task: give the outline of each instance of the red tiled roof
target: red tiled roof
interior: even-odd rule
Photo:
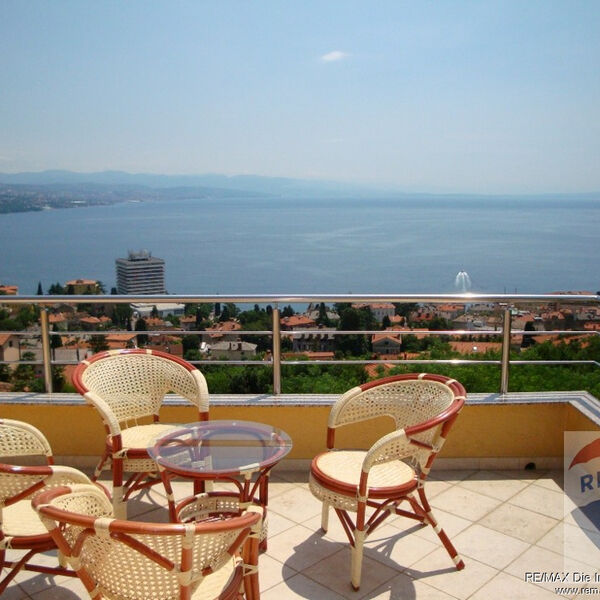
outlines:
[[[305,326],[316,327],[316,322],[312,319],[303,315],[294,315],[289,317],[284,317],[280,319],[281,325],[290,328],[301,326]]]

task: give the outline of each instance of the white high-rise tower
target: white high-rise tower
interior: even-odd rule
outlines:
[[[159,258],[153,257],[148,250],[142,250],[138,252],[128,251],[128,258],[117,258],[115,262],[116,266],[117,292],[124,295],[161,294],[165,294],[165,261]]]

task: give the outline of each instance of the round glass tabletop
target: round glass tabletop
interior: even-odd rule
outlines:
[[[160,466],[173,473],[189,477],[204,477],[208,478],[221,475],[247,474],[272,466],[282,459],[291,450],[292,442],[289,436],[282,430],[267,424],[238,420],[211,420],[173,427],[171,431],[157,439],[149,450],[149,454]]]

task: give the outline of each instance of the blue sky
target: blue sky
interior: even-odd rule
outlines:
[[[393,186],[405,191],[499,193],[600,191],[600,1],[577,1],[351,2],[324,1],[188,2],[2,0],[0,4],[0,172],[53,169],[84,171],[118,169],[132,172],[253,174],[325,179]]]

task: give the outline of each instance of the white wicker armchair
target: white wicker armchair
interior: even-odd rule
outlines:
[[[194,404],[198,410],[198,420],[208,420],[209,399],[206,381],[201,372],[188,362],[164,352],[138,349],[101,352],[80,363],[73,373],[73,384],[86,400],[98,410],[103,420],[107,434],[105,450],[96,470],[95,479],[106,468],[111,468],[113,479],[113,502],[115,514],[118,518],[126,518],[126,502],[133,492],[161,481],[157,474],[157,466],[148,454],[148,447],[154,438],[168,431],[173,425],[159,423],[159,412],[166,394],[170,392],[180,395]],[[124,473],[131,473],[129,479],[124,483]]]
[[[42,491],[52,487],[72,483],[92,483],[84,473],[70,467],[54,466],[51,448],[46,438],[37,428],[23,422],[3,418],[0,422],[0,460],[16,463],[36,457],[38,462],[43,463],[36,466],[0,463],[0,570],[8,569],[8,573],[0,583],[0,596],[21,569],[49,574],[75,576],[74,572],[66,569],[60,556],[56,567],[34,564],[29,562],[35,554],[56,548],[54,542],[31,506],[31,499]],[[25,554],[17,560],[8,560],[8,550],[25,550]]]
[[[124,521],[112,518],[112,504],[91,485],[75,485],[54,489],[37,497],[33,504],[54,540],[89,592],[95,599],[120,600],[172,600],[183,599],[206,600],[212,599],[229,600],[244,598],[244,567],[240,552],[251,531],[260,522],[260,514],[249,512],[235,517],[199,523],[155,523]]]
[[[357,590],[360,585],[363,548],[366,537],[391,514],[400,515],[432,525],[459,570],[465,566],[445,533],[437,524],[426,496],[424,484],[435,457],[440,450],[452,425],[464,403],[465,391],[461,384],[445,376],[429,374],[407,374],[380,379],[349,390],[333,406],[329,417],[327,441],[328,450],[312,460],[309,486],[314,496],[323,502],[322,529],[327,532],[329,507],[334,507],[352,547],[351,584]],[[367,420],[387,415],[395,421],[396,429],[375,442],[369,450],[335,450],[335,432],[338,427]],[[406,501],[411,510],[400,509],[400,505]],[[354,522],[349,515],[350,511],[357,514]],[[374,510],[367,518],[367,507]]]

